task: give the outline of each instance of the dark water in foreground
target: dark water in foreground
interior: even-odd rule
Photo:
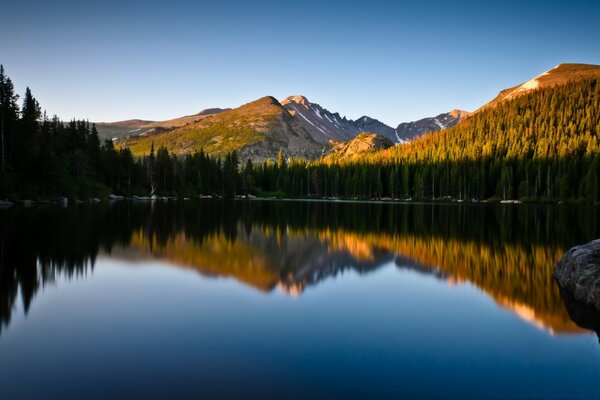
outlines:
[[[207,201],[200,202],[79,206],[66,209],[46,208],[0,210],[0,399],[53,398],[394,398],[405,397],[540,398],[600,398],[600,345],[593,327],[599,320],[562,296],[552,277],[552,266],[570,246],[600,237],[599,209],[571,206],[423,205],[252,201],[230,203]]]

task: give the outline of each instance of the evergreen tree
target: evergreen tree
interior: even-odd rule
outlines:
[[[14,139],[15,131],[19,116],[18,97],[15,93],[12,81],[6,76],[3,65],[0,65],[0,154],[0,173],[4,176],[10,164],[9,156],[12,152],[14,144]]]

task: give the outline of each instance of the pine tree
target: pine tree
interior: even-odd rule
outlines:
[[[158,188],[156,180],[156,163],[154,149],[154,143],[152,143],[150,153],[146,161],[146,172],[147,182],[150,187],[150,194],[152,197]]]
[[[5,74],[3,65],[0,65],[0,147],[0,173],[4,175],[8,166],[10,161],[8,158],[14,145],[14,140],[15,130],[19,115],[19,108],[17,102],[19,97],[15,93],[13,83]]]
[[[244,194],[247,198],[252,192],[253,180],[253,167],[252,163],[250,159],[248,159],[245,166],[243,173],[243,183]]]

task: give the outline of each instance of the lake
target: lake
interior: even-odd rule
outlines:
[[[235,201],[204,200],[183,202],[118,202],[111,204],[0,209],[0,396],[4,399],[55,398],[75,399],[138,398],[450,398],[600,398],[600,347],[595,314],[561,293],[552,276],[553,265],[572,246],[600,237],[599,208],[567,205],[417,204],[287,201]]]

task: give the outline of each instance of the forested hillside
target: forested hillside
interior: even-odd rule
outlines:
[[[600,81],[593,79],[535,91],[479,112],[452,128],[426,135],[411,142],[357,158],[332,162],[325,160],[309,164],[298,161],[290,164],[283,179],[277,180],[288,183],[281,190],[296,196],[308,195],[359,198],[411,198],[428,199],[437,198],[474,199],[577,200],[598,201],[599,147],[597,135],[600,130]],[[258,172],[257,180],[272,190],[276,166],[263,166]]]
[[[600,81],[593,79],[535,91],[476,114],[456,127],[423,137],[406,146],[400,146],[378,154],[374,159],[409,166],[409,180],[401,179],[401,185],[405,193],[421,197],[436,197],[447,195],[459,198],[476,198],[483,199],[495,196],[506,198],[530,198],[565,199],[587,198],[594,201],[598,199],[599,144],[597,136],[600,131]]]

